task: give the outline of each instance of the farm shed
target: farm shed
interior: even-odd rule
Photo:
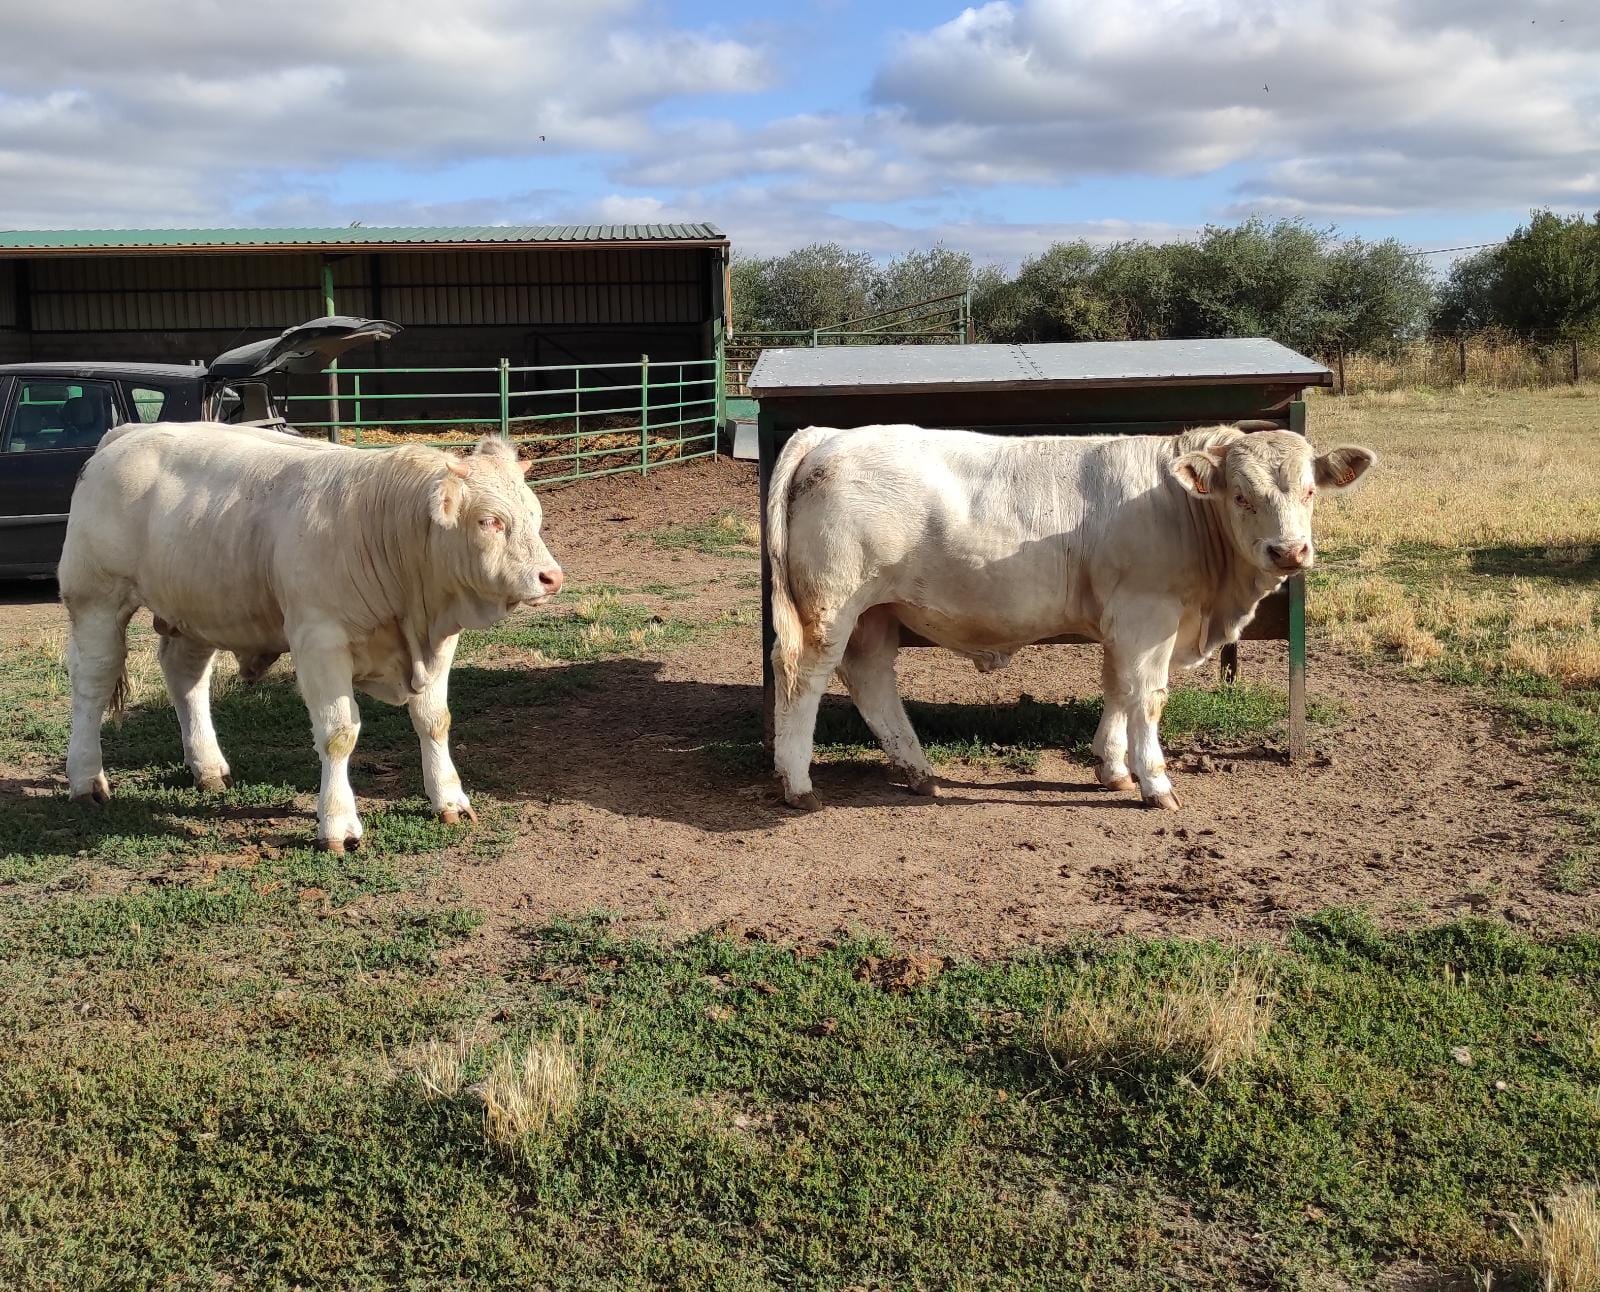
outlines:
[[[391,319],[406,330],[377,350],[377,367],[544,365],[637,361],[641,353],[666,361],[712,359],[727,312],[728,238],[712,224],[655,225],[0,231],[0,362],[63,360],[195,361],[326,313]]]
[[[1304,435],[1306,428],[1305,388],[1333,384],[1330,369],[1269,339],[1225,339],[1008,345],[900,345],[771,350],[761,356],[748,384],[759,405],[759,472],[761,496],[764,705],[769,742],[773,717],[771,591],[766,539],[768,484],[779,453],[791,434],[805,427],[904,423],[1006,434],[1168,434],[1218,422],[1264,421]],[[1248,639],[1289,641],[1290,757],[1301,757],[1305,743],[1305,636],[1303,576],[1296,576],[1261,605],[1244,635]],[[1228,646],[1221,659],[1225,677],[1237,672],[1237,650]],[[907,634],[905,645],[928,645]]]

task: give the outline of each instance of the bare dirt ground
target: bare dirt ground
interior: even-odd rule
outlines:
[[[803,816],[783,808],[765,772],[733,771],[707,753],[708,742],[747,737],[760,700],[757,562],[749,556],[661,550],[643,536],[731,509],[755,516],[755,475],[751,466],[719,459],[545,493],[546,533],[577,598],[591,585],[673,585],[670,613],[700,620],[742,606],[748,626],[716,629],[656,658],[621,658],[581,666],[600,684],[554,704],[456,726],[455,743],[465,780],[514,805],[519,834],[507,854],[482,862],[465,850],[447,860],[440,890],[483,909],[488,921],[466,954],[484,964],[515,958],[525,931],[557,916],[607,910],[628,926],[680,934],[719,925],[787,943],[820,940],[841,929],[873,930],[922,950],[986,955],[1088,932],[1279,938],[1298,915],[1332,905],[1362,905],[1390,924],[1475,912],[1546,932],[1593,923],[1600,906],[1552,889],[1549,871],[1567,850],[1568,826],[1543,798],[1554,760],[1518,739],[1468,693],[1355,666],[1313,643],[1310,691],[1338,715],[1314,734],[1317,756],[1294,768],[1258,737],[1206,751],[1217,771],[1195,770],[1197,751],[1168,743],[1183,810],[1160,814],[1095,786],[1091,767],[1047,750],[1033,772],[948,764],[940,800],[917,799],[889,781],[883,765],[867,761],[820,765],[814,778],[825,809]],[[1083,646],[1025,650],[1007,671],[986,676],[940,651],[902,654],[902,692],[925,701],[981,706],[1097,693],[1099,652]],[[1283,647],[1263,643],[1244,650],[1245,676],[1277,681],[1287,675]],[[36,630],[59,610],[0,603],[2,632]]]

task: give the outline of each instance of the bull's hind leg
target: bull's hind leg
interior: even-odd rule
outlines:
[[[179,724],[185,760],[198,788],[205,792],[220,792],[231,784],[230,769],[219,747],[212,721],[210,683],[216,651],[175,635],[162,635],[158,649],[158,657]]]
[[[353,664],[347,643],[335,634],[304,633],[290,643],[299,682],[310,716],[314,739],[323,766],[318,804],[317,847],[336,853],[359,847],[363,832],[348,775],[349,762],[360,735],[360,717],[353,690]]]
[[[1136,784],[1127,765],[1128,743],[1128,712],[1121,693],[1111,651],[1108,647],[1103,652],[1102,676],[1103,704],[1102,716],[1093,739],[1092,750],[1099,761],[1096,772],[1099,783],[1109,790],[1124,791],[1134,789]]]
[[[907,715],[897,689],[895,663],[899,647],[899,623],[891,611],[880,607],[865,612],[856,623],[838,670],[859,712],[881,745],[891,764],[906,776],[911,791],[932,796],[935,792],[935,777]]]
[[[455,636],[441,645],[438,668],[427,687],[408,701],[408,710],[421,747],[421,758],[425,791],[436,814],[447,824],[457,824],[463,816],[476,823],[477,818],[463,789],[449,752],[448,737],[451,721],[447,700],[448,674],[459,637]]]
[[[816,720],[821,698],[831,677],[841,662],[850,635],[852,620],[841,617],[825,629],[819,645],[808,642],[797,664],[793,692],[785,696],[781,683],[776,698],[774,748],[776,770],[781,782],[785,801],[791,806],[812,811],[820,805],[813,791],[810,774]]]
[[[72,718],[67,757],[69,791],[73,801],[103,803],[111,798],[103,763],[101,728],[106,710],[120,700],[127,651],[126,628],[132,612],[117,606],[96,605],[84,607],[68,604],[71,622],[68,661],[72,693]]]

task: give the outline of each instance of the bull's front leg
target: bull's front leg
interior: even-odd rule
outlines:
[[[451,721],[447,700],[448,675],[459,638],[457,633],[442,643],[437,656],[437,666],[426,687],[408,700],[408,711],[420,744],[422,769],[425,791],[434,811],[443,822],[456,825],[463,817],[475,823],[477,818],[463,789],[449,752],[448,737]]]
[[[322,766],[318,808],[317,847],[339,854],[359,847],[363,832],[348,774],[349,762],[360,735],[360,716],[353,691],[353,664],[349,645],[342,632],[331,628],[303,632],[290,642],[300,688],[309,711],[313,735]]]
[[[1159,725],[1167,699],[1168,674],[1177,632],[1177,611],[1158,601],[1144,601],[1121,610],[1107,639],[1108,675],[1114,674],[1114,697],[1126,715],[1129,767],[1146,805],[1174,811],[1180,806],[1167,771],[1159,736]],[[1106,702],[1111,705],[1113,696],[1108,692]]]

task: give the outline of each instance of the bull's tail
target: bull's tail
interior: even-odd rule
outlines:
[[[834,428],[808,427],[792,436],[781,451],[769,482],[766,523],[772,622],[776,639],[772,654],[774,673],[780,693],[786,698],[792,696],[798,679],[798,666],[804,640],[804,629],[790,586],[788,564],[788,524],[791,487],[803,460],[816,445],[836,432]]]
[[[109,700],[107,712],[113,724],[119,727],[126,711],[129,689],[125,665],[116,680]]]

